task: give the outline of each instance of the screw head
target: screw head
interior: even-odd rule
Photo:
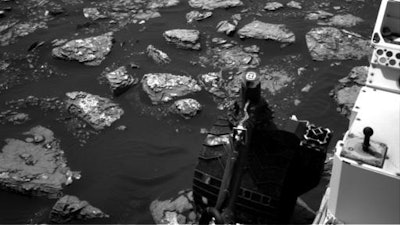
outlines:
[[[370,127],[365,127],[363,130],[364,135],[367,136],[372,136],[373,134],[373,129]]]

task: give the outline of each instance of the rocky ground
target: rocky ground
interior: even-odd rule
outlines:
[[[369,40],[373,25],[373,16],[364,14],[365,9],[377,9],[379,1],[303,1],[195,0],[117,0],[105,1],[61,0],[0,0],[0,131],[32,129],[22,135],[6,139],[0,152],[0,188],[30,195],[61,196],[63,187],[79,176],[70,170],[58,140],[50,129],[32,124],[44,121],[53,121],[84,146],[94,136],[107,135],[110,130],[126,131],[128,127],[140,127],[136,124],[121,124],[116,121],[130,121],[127,112],[141,112],[141,116],[148,116],[178,124],[173,128],[193,125],[225,113],[239,95],[242,73],[251,70],[260,73],[262,96],[268,101],[278,120],[282,120],[302,106],[306,96],[322,86],[320,77],[338,67],[350,69],[333,74],[338,78],[346,74],[353,68],[348,75],[331,85],[330,95],[340,114],[349,116],[359,90],[365,82],[367,69],[368,59],[371,52]],[[173,202],[191,203],[190,191],[184,191],[175,199],[153,203],[149,205],[155,222],[162,223],[168,220],[179,223],[192,223],[197,219],[193,207],[181,207]],[[85,202],[71,196],[64,196],[54,207],[51,218],[53,222],[65,222],[105,215]]]

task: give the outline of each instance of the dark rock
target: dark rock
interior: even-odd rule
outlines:
[[[287,3],[286,6],[290,7],[291,8],[302,9],[301,3],[295,1],[291,1]]]
[[[207,10],[212,10],[218,8],[227,8],[239,6],[242,6],[243,4],[244,3],[239,0],[189,0],[189,5],[194,8],[201,8]]]
[[[278,2],[269,2],[264,6],[264,10],[273,11],[274,11],[283,7],[283,4]]]
[[[333,27],[318,27],[310,30],[306,35],[306,39],[307,45],[311,55],[312,59],[317,61],[330,60],[335,60],[360,59],[369,55],[370,53],[369,40],[366,40],[355,35],[348,34],[343,32],[344,31]]]
[[[238,33],[241,38],[245,38],[245,37],[249,38],[262,39],[269,39],[281,42],[288,43],[294,43],[295,41],[295,34],[291,31],[283,24],[274,24],[266,23],[256,20],[246,25],[239,30]]]
[[[199,42],[200,37],[200,33],[198,30],[182,29],[172,29],[174,30],[169,30],[164,32],[163,35],[166,41],[174,44],[179,48],[187,49],[200,50],[201,46]]]
[[[0,152],[0,188],[15,191],[23,194],[45,196],[52,198],[62,195],[63,186],[71,183],[73,178],[79,179],[79,173],[73,172],[67,167],[65,158],[63,156],[63,152],[59,146],[59,141],[55,139],[52,131],[41,126],[38,126],[23,134],[33,137],[31,143],[16,139],[6,139],[6,144]]]
[[[61,5],[54,2],[49,2],[46,6],[47,9],[50,15],[55,16],[60,15],[65,13],[65,10]]]
[[[167,64],[171,62],[171,60],[167,54],[160,50],[155,48],[153,45],[149,45],[146,50],[148,56],[153,59],[156,63],[161,64]]]
[[[194,20],[198,21],[203,20],[207,18],[212,16],[212,12],[211,11],[207,11],[202,13],[198,11],[190,11],[190,12],[186,14],[186,19],[188,23],[192,23]]]
[[[206,74],[202,74],[198,76],[199,80],[199,82],[204,89],[208,92],[220,98],[224,98],[226,97],[226,93],[224,87],[224,82],[221,73],[217,72],[211,72]]]
[[[228,35],[232,34],[236,29],[236,26],[232,24],[225,20],[224,21],[220,21],[217,25],[217,32],[224,33]]]
[[[105,15],[101,14],[97,8],[83,8],[83,13],[86,18],[93,20],[95,20],[107,18],[107,15]]]
[[[117,96],[121,94],[127,90],[133,85],[139,82],[137,78],[133,78],[130,74],[128,74],[126,67],[122,66],[115,70],[106,74],[105,75],[105,79],[106,78],[114,95]]]
[[[98,218],[108,218],[109,216],[101,211],[101,210],[91,205],[86,201],[82,201],[74,196],[66,195],[59,199],[55,204],[52,209],[50,213],[50,218],[51,222],[56,223],[65,223],[75,219],[82,220]]]
[[[364,21],[364,20],[359,17],[349,14],[345,14],[341,15],[336,15],[332,17],[326,22],[320,22],[317,24],[322,25],[334,26],[343,27],[352,27]]]
[[[202,107],[200,103],[194,99],[188,98],[185,99],[181,99],[176,101],[171,105],[170,110],[173,113],[175,113],[181,116],[186,119],[189,119],[193,117],[199,113]]]
[[[70,92],[65,94],[69,97],[65,101],[68,112],[76,116],[85,121],[95,129],[100,130],[110,126],[114,122],[122,116],[124,112],[122,108],[120,108],[118,104],[114,103],[109,99],[83,92]]]
[[[99,65],[104,60],[106,55],[110,53],[113,42],[113,32],[109,32],[99,36],[91,37],[84,39],[78,39],[70,41],[63,45],[59,47],[54,48],[52,51],[53,56],[63,59],[70,60],[76,60],[86,65],[95,66]]]
[[[168,73],[151,73],[149,74],[145,74],[142,79],[142,84],[143,90],[147,93],[153,104],[158,104],[163,102],[167,102],[171,100],[176,97],[180,97],[188,94],[196,92],[201,90],[201,87],[197,84],[196,80],[189,77],[177,75],[173,75]]]
[[[352,108],[353,108],[361,87],[364,86],[367,78],[368,70],[368,66],[359,66],[353,68],[349,74],[345,77],[339,80],[339,84],[335,86],[335,87],[331,92],[331,94],[335,100],[338,105],[338,111],[342,114],[348,117],[350,116]]]

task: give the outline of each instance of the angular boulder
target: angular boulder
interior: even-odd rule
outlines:
[[[282,24],[276,24],[266,23],[256,20],[246,25],[239,30],[238,33],[241,38],[248,38],[263,39],[267,40],[269,39],[281,42],[288,43],[294,43],[295,41],[295,34],[286,27],[286,25]]]
[[[186,76],[175,75],[167,73],[152,73],[148,74],[145,74],[142,79],[142,84],[143,90],[147,93],[153,104],[158,104],[163,102],[167,102],[171,100],[176,97],[184,96],[190,93],[193,93],[201,90],[201,87],[197,84],[196,80]]]
[[[193,117],[199,113],[202,108],[201,104],[196,100],[191,98],[187,98],[185,99],[181,99],[176,101],[171,105],[170,110],[171,112],[179,115],[186,119],[189,119]]]
[[[368,66],[358,66],[353,68],[349,74],[345,77],[339,80],[339,84],[332,90],[330,94],[334,99],[338,105],[337,111],[346,116],[350,116],[352,108],[353,108],[361,87],[365,85],[368,73]]]
[[[178,48],[187,49],[200,50],[201,46],[199,42],[200,37],[200,33],[198,30],[186,29],[174,29],[172,30],[168,30],[163,33],[163,35],[165,39],[168,43],[172,43],[176,45]]]
[[[171,62],[171,60],[168,55],[164,52],[158,49],[157,49],[152,45],[148,45],[148,46],[146,49],[147,55],[155,61],[156,63],[161,64],[167,64]]]
[[[117,104],[106,98],[80,91],[81,92],[75,91],[77,92],[72,92],[66,93],[67,98],[65,102],[66,103],[67,111],[85,121],[95,129],[100,130],[110,126],[114,122],[120,118],[124,113],[123,109]]]
[[[189,0],[189,5],[194,8],[201,8],[207,10],[212,10],[218,8],[229,8],[243,5],[243,2],[240,0]]]
[[[87,65],[92,66],[96,66],[101,64],[101,63],[110,52],[113,44],[113,32],[109,32],[102,35],[81,39],[72,40],[59,47],[54,48],[52,51],[53,56],[59,58],[69,60],[76,60]]]
[[[82,220],[98,218],[108,218],[109,216],[101,211],[101,210],[91,205],[86,201],[82,201],[78,198],[74,196],[69,195],[65,195],[65,196],[59,199],[52,208],[50,214],[50,218],[51,222],[56,223],[66,223],[72,220]]]
[[[133,78],[130,74],[129,75],[125,66],[122,66],[115,70],[106,74],[105,75],[106,78],[114,95],[117,96],[121,94],[130,88],[130,87],[138,82],[138,78]]]
[[[222,33],[224,33],[228,35],[232,34],[236,29],[236,26],[235,25],[228,22],[228,21],[225,20],[220,22],[217,25],[217,32]]]
[[[37,126],[24,133],[26,140],[12,139],[6,139],[6,144],[0,152],[0,188],[28,195],[42,196],[46,196],[50,198],[55,198],[62,195],[63,186],[70,184],[74,178],[79,179],[79,173],[71,171],[69,167],[67,167],[63,152],[60,148],[59,140],[54,137],[54,133],[50,130],[41,126]]]
[[[306,40],[307,46],[311,55],[312,59],[316,61],[333,60],[339,60],[356,59],[358,60],[371,54],[370,53],[369,40],[366,40],[357,35],[346,33],[342,30],[332,27],[318,27],[310,30],[306,35]]]

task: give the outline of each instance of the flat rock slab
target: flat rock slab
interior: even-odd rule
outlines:
[[[268,40],[268,39],[286,43],[294,43],[295,41],[295,34],[286,27],[286,25],[282,24],[276,24],[266,23],[256,20],[241,28],[238,32],[238,35],[242,38],[248,38],[263,39]]]
[[[91,219],[98,218],[108,218],[109,216],[101,211],[101,210],[89,204],[89,202],[80,200],[76,196],[66,195],[59,199],[55,204],[52,209],[50,213],[50,218],[51,222],[56,223],[65,223],[74,219],[81,220]]]
[[[242,6],[243,4],[243,2],[239,0],[189,0],[189,5],[194,8],[201,8],[207,10],[212,10],[218,8],[229,8],[233,7]]]
[[[165,39],[168,43],[172,43],[176,45],[178,48],[187,49],[200,50],[201,46],[199,42],[200,37],[200,33],[198,30],[188,29],[174,29],[172,30],[168,30],[163,33],[163,35]]]
[[[95,129],[100,130],[110,126],[114,122],[120,118],[124,113],[123,109],[117,104],[106,98],[84,92],[80,92],[72,92],[66,93],[67,97],[68,97],[65,101],[68,112],[76,116],[85,121]]]
[[[195,99],[187,98],[185,99],[181,99],[176,101],[171,105],[170,110],[173,113],[175,113],[181,116],[186,119],[189,119],[193,117],[199,113],[202,108],[201,104],[196,100]]]
[[[101,63],[110,52],[113,44],[113,32],[109,32],[102,35],[98,36],[81,39],[72,40],[59,47],[54,48],[52,51],[53,56],[59,58],[69,60],[76,60],[87,65],[92,66],[96,66],[101,64]]]
[[[306,35],[307,46],[311,55],[312,59],[316,61],[333,60],[341,60],[356,59],[358,60],[369,55],[371,50],[369,46],[369,40],[361,39],[359,35],[346,33],[342,30],[332,27],[319,27],[311,29]]]
[[[205,74],[201,74],[198,76],[199,82],[204,89],[215,96],[220,98],[224,98],[227,96],[226,92],[224,88],[225,86],[225,82],[222,77],[222,74],[219,72],[212,72]]]
[[[192,93],[196,92],[201,90],[201,88],[197,83],[197,81],[188,76],[175,75],[167,73],[152,73],[148,74],[145,74],[142,79],[142,84],[143,90],[147,93],[153,104],[158,104],[163,102],[167,102],[171,100],[176,97],[180,97]]]
[[[12,139],[5,139],[6,144],[0,152],[0,188],[2,188],[24,194],[31,195],[46,196],[50,198],[54,198],[62,195],[63,186],[70,184],[73,178],[79,178],[78,172],[72,172],[66,164],[66,160],[64,157],[64,152],[60,149],[59,142],[54,136],[53,131],[41,126],[37,126],[24,133],[26,140]]]
[[[115,70],[106,74],[105,75],[106,78],[114,95],[117,96],[121,94],[127,90],[133,85],[139,82],[137,78],[133,78],[130,74],[129,75],[125,66],[122,66]]]

